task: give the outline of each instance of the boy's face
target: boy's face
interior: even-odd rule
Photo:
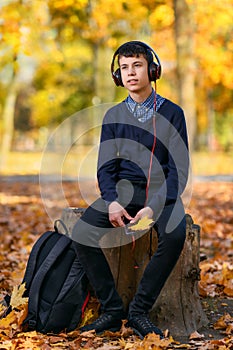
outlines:
[[[125,88],[131,93],[135,93],[140,94],[140,92],[143,94],[148,91],[151,91],[151,83],[148,76],[148,63],[144,56],[140,53],[139,57],[130,57],[120,56],[119,61],[119,65],[121,73],[121,77]]]

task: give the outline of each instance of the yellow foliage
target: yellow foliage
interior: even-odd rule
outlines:
[[[212,81],[214,85],[221,83],[229,88],[233,88],[233,72],[231,68],[232,64],[232,59],[233,57],[231,47],[232,43],[231,38],[231,31],[233,12],[233,0],[220,1],[216,0],[211,2],[211,6],[207,6],[207,0],[202,0],[194,3],[194,19],[196,22],[196,34],[195,38],[196,56],[200,63],[206,77],[210,79],[206,82]],[[190,4],[194,0],[190,0]]]
[[[72,7],[76,9],[80,9],[81,8],[87,4],[88,0],[53,0],[53,4],[54,8],[61,9],[65,10],[64,9]]]
[[[153,28],[161,28],[161,26],[164,27],[171,26],[174,21],[174,13],[172,8],[165,4],[163,5],[162,5],[155,7],[154,11],[150,14],[150,23]]]

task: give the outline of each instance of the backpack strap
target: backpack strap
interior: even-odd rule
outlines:
[[[33,278],[34,276],[34,272],[36,267],[37,259],[39,253],[41,249],[41,248],[44,244],[54,233],[54,231],[47,231],[37,240],[32,249],[28,260],[26,269],[22,283],[24,283],[26,284],[26,288],[29,289]]]
[[[55,232],[53,231],[48,231],[43,234],[36,242],[33,247],[29,256],[29,257],[26,269],[22,283],[26,284],[27,289],[29,289],[34,275],[35,267],[36,269],[37,258],[42,246],[46,243],[51,236],[55,234],[60,234],[58,228],[58,224],[59,222],[62,226],[65,232],[64,231],[65,236],[69,237],[69,233],[67,228],[65,224],[61,219],[57,219],[54,223],[54,228]]]
[[[22,281],[22,285],[24,282],[26,285],[26,290],[23,296],[27,296],[27,291],[28,293],[34,275],[35,267],[36,269],[37,258],[42,246],[55,232],[53,231],[48,231],[43,234],[40,237],[36,242],[32,248],[31,252],[29,256],[24,277]],[[7,294],[4,298],[3,302],[2,302],[4,306],[7,306],[7,310],[6,310],[1,318],[5,317],[10,313],[12,309],[10,305],[11,298],[11,294]]]
[[[43,282],[44,278],[49,270],[56,260],[64,250],[72,241],[67,237],[61,234],[61,236],[48,255],[38,270],[35,275],[31,286],[30,291],[31,299],[29,296],[28,309],[28,315],[24,322],[28,324],[29,328],[35,329],[37,323],[38,305],[40,290],[41,286]]]
[[[58,220],[55,220],[54,224],[54,228],[55,232],[64,234],[65,235],[68,237],[70,236],[69,233],[68,229],[64,222],[60,219],[56,219]],[[59,222],[62,227],[64,231],[65,232],[60,232],[58,226]]]

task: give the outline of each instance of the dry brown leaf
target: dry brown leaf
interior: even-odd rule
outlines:
[[[38,333],[35,331],[31,331],[29,332],[23,332],[18,334],[17,336],[20,337],[36,338],[38,337]]]
[[[82,338],[91,338],[95,337],[95,330],[90,330],[88,331],[82,332],[81,335]]]
[[[229,324],[226,329],[225,333],[229,335],[233,334],[233,322]]]
[[[160,337],[158,334],[152,333],[147,334],[145,337],[140,343],[137,347],[135,347],[136,350],[149,349],[157,350],[166,349],[171,343],[170,339],[160,339]]]
[[[221,317],[220,318],[216,323],[215,321],[214,328],[215,329],[226,329],[228,325],[228,324],[232,323],[233,325],[233,317],[231,317],[231,315],[227,313],[228,314],[226,314]]]
[[[130,342],[125,340],[125,339],[120,338],[119,341],[119,345],[122,347],[120,348],[126,350],[130,349],[133,349],[134,345],[134,344]]]
[[[204,338],[204,335],[199,333],[196,331],[192,333],[189,337],[190,340],[199,340]]]
[[[28,312],[28,304],[24,304],[20,310],[20,312],[19,310],[16,314],[17,322],[18,326],[21,326],[23,322],[27,316]]]
[[[39,343],[29,340],[31,339],[27,339],[23,341],[18,349],[23,350],[33,349],[34,350],[41,350],[41,343],[37,344]]]
[[[178,344],[174,345],[174,348],[177,349],[187,349],[191,348],[191,345],[189,344],[179,344],[177,345]]]
[[[127,320],[123,320],[122,322],[122,326],[120,332],[122,338],[126,338],[133,334],[133,330],[129,327],[127,327],[125,326],[127,322]]]
[[[49,338],[50,344],[52,344],[56,343],[61,342],[61,337],[57,336],[50,336]]]
[[[2,304],[0,304],[0,317],[4,314],[6,307]]]

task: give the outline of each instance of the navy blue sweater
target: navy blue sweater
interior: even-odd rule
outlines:
[[[147,183],[148,173],[154,138],[153,118],[155,118],[156,142],[152,164],[151,174],[150,189],[147,204],[155,212],[159,210],[163,204],[169,204],[175,202],[182,193],[185,187],[188,176],[189,161],[186,125],[183,110],[177,105],[166,99],[155,116],[144,123],[139,122],[128,109],[124,101],[120,103],[108,110],[103,120],[99,152],[97,177],[102,198],[107,202],[111,202],[118,199],[118,195],[116,189],[116,185],[119,180],[124,179],[135,182],[140,181]]]

